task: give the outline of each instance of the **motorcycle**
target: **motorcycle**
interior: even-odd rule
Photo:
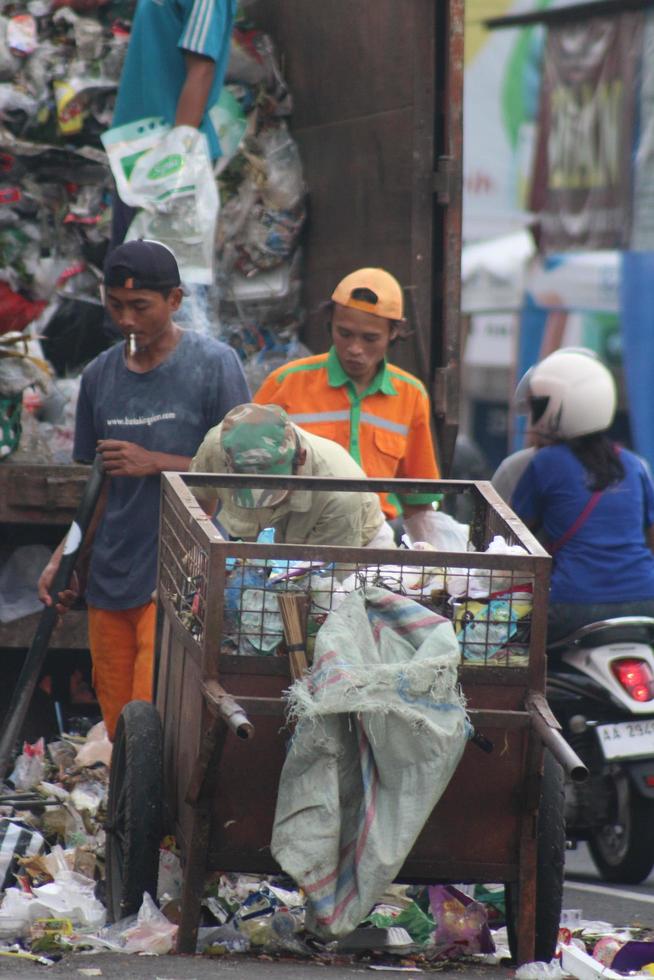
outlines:
[[[621,617],[592,623],[548,647],[549,663],[546,697],[565,738],[589,769],[589,778],[583,782],[565,781],[565,834],[574,848],[578,841],[587,841],[594,863],[606,882],[637,884],[647,878],[654,865],[654,621],[651,617]]]

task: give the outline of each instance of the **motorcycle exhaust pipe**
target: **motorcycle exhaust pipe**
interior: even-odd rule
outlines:
[[[570,779],[575,782],[581,782],[587,779],[589,774],[588,769],[577,754],[562,736],[559,724],[551,711],[543,695],[531,692],[527,699],[526,706],[534,728],[554,757],[560,764]]]

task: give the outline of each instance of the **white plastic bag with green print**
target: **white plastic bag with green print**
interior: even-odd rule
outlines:
[[[175,252],[183,280],[190,283],[212,284],[213,278],[214,239],[219,207],[219,198],[205,135],[193,127],[186,126],[170,127],[160,119],[151,118],[127,124],[108,131],[101,137],[107,153],[119,196],[124,203],[140,209],[128,230],[126,239],[147,238],[162,241]]]

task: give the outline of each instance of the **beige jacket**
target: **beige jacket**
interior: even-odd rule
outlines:
[[[238,507],[227,492],[202,489],[193,492],[202,506],[210,506],[214,499],[220,503],[219,520],[233,537],[252,541],[264,527],[275,527],[277,543],[354,546],[364,547],[378,534],[385,521],[377,495],[369,492],[294,491],[276,507],[251,509]],[[344,479],[366,479],[365,473],[344,448],[332,441],[313,434],[294,426],[302,449],[307,451],[306,461],[298,470],[298,476],[337,477]],[[227,472],[220,442],[221,423],[208,432],[191,464],[190,471],[221,473]]]

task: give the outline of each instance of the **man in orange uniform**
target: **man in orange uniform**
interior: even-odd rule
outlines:
[[[290,362],[271,373],[254,396],[254,401],[261,404],[277,404],[284,408],[292,421],[311,432],[335,441],[347,449],[370,477],[389,478],[438,479],[439,475],[430,428],[430,410],[428,396],[423,385],[417,378],[386,360],[389,347],[400,336],[404,319],[403,292],[394,277],[382,269],[366,268],[351,273],[338,284],[331,297],[330,333],[333,345],[329,352]],[[413,539],[429,540],[434,538],[432,503],[438,495],[407,494],[397,498],[381,494],[382,507],[389,521],[403,513],[406,527]]]

